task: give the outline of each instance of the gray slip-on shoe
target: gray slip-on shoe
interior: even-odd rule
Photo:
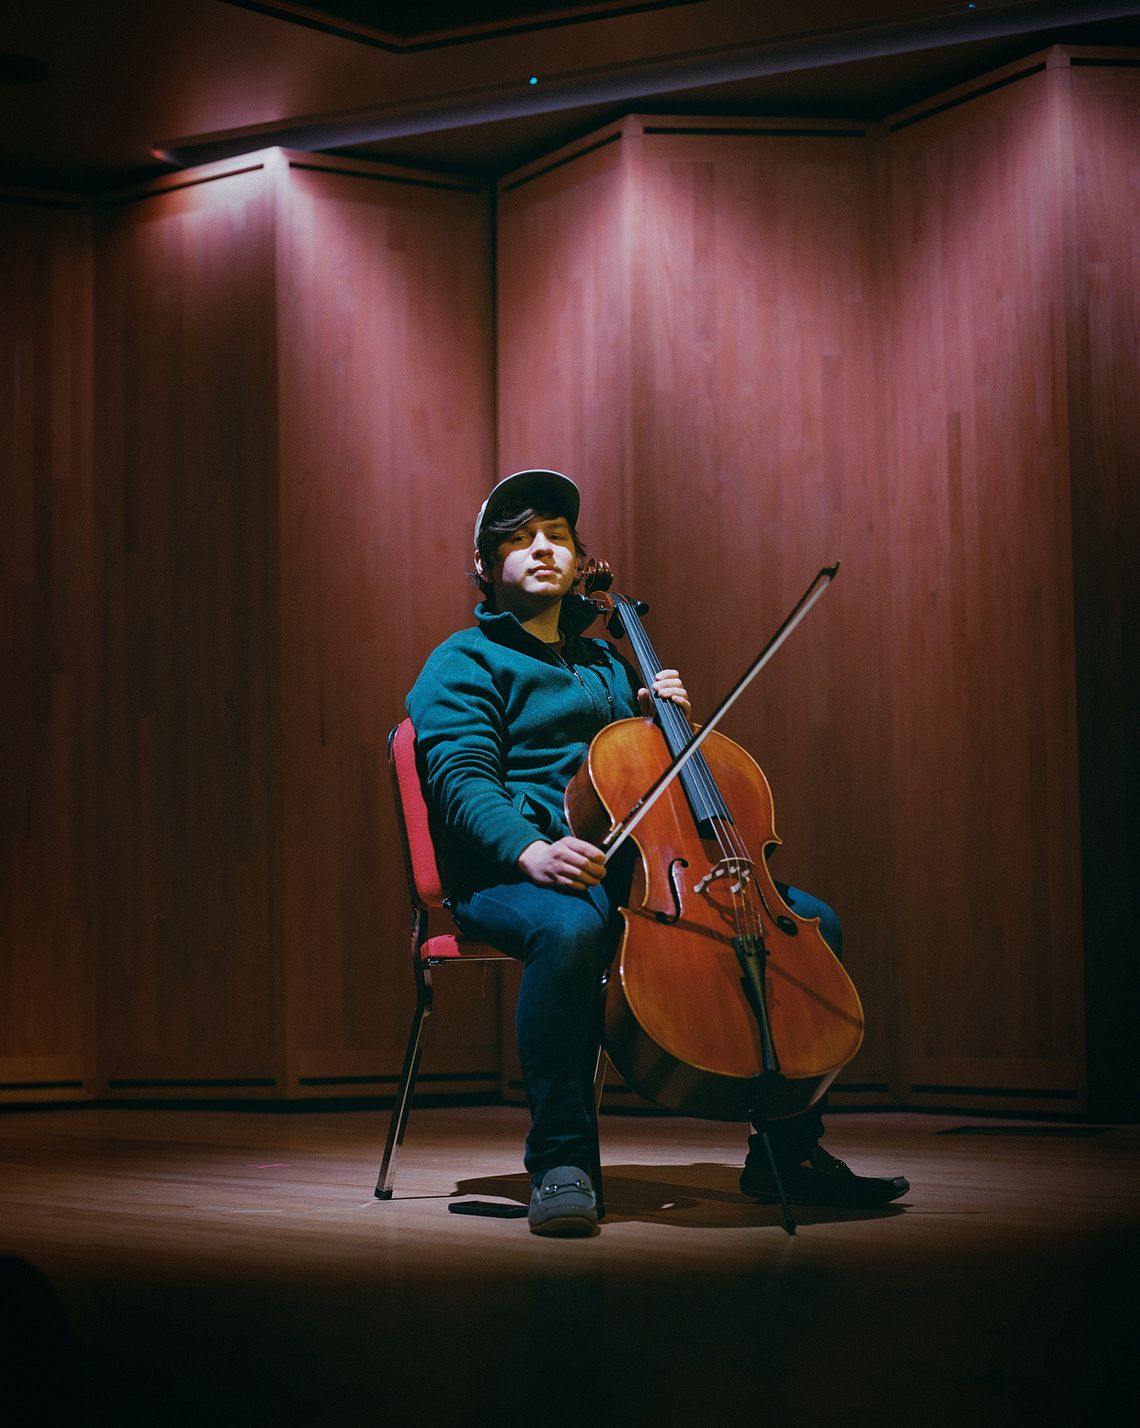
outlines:
[[[540,1185],[534,1186],[528,1211],[528,1224],[532,1233],[553,1236],[591,1236],[597,1234],[599,1229],[595,1194],[589,1177],[586,1172],[574,1166],[560,1166],[544,1172]]]

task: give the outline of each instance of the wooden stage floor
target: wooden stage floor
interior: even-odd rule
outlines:
[[[45,1416],[6,1423],[326,1425],[652,1425],[1061,1425],[1134,1421],[1139,1129],[982,1120],[959,1115],[833,1114],[827,1145],[862,1170],[908,1174],[913,1190],[899,1205],[875,1212],[800,1209],[795,1239],[781,1229],[777,1211],[739,1197],[740,1128],[687,1120],[607,1114],[602,1123],[609,1215],[598,1239],[551,1242],[529,1235],[524,1221],[447,1213],[455,1197],[521,1202],[528,1188],[517,1166],[525,1113],[507,1108],[414,1109],[394,1202],[371,1197],[387,1116],[377,1111],[274,1113],[131,1110],[18,1111],[0,1116],[0,1214],[5,1398],[24,1385]]]

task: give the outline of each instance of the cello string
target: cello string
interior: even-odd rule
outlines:
[[[691,784],[696,785],[705,802],[709,826],[715,838],[722,862],[749,861],[748,851],[731,817],[723,818],[717,812],[717,806],[726,807],[703,754],[699,754],[690,761]],[[637,656],[642,675],[650,685],[661,664],[632,603],[617,595],[626,630]],[[667,741],[675,753],[693,738],[688,720],[674,701],[657,699],[658,716]],[[732,882],[733,920],[740,936],[754,935],[760,921],[750,898],[740,896]]]
[[[704,804],[705,821],[716,843],[728,882],[731,901],[727,913],[735,932],[734,947],[738,952],[747,947],[766,946],[758,891],[748,869],[754,866],[749,849],[721,793],[703,752],[699,750],[682,772],[681,782],[684,795],[700,831],[701,813],[688,795],[693,788]],[[688,718],[677,703],[655,697],[658,721],[669,750],[674,757],[695,737]],[[623,601],[626,628],[646,684],[651,686],[653,678],[661,669],[660,661],[635,609]],[[704,876],[714,876],[714,864],[710,866]]]
[[[719,721],[802,621],[829,586],[840,566],[836,563],[820,570],[764,648],[717,707],[707,724],[693,735],[688,744],[677,753],[670,764],[617,825],[607,834],[604,845],[607,858],[616,850],[650,809],[673,779],[692,759]]]
[[[698,752],[688,766],[692,772],[690,784],[698,790],[705,803],[706,820],[713,834],[723,863],[752,864],[750,852],[727,808],[704,755]],[[650,640],[632,603],[620,595],[614,597],[619,604],[624,625],[639,664],[642,676],[650,686],[655,675],[662,667]],[[739,937],[757,937],[762,925],[754,899],[746,895],[752,881],[748,875],[733,878],[731,865],[723,875],[731,878],[732,916]],[[676,753],[693,738],[692,730],[684,713],[674,701],[656,698],[658,717],[668,746]],[[701,817],[696,809],[692,810],[699,823]],[[725,808],[726,818],[718,812],[718,808]]]
[[[709,812],[707,821],[715,837],[722,861],[755,868],[755,858],[726,804],[703,753],[698,753],[689,764],[693,782],[699,786]],[[753,878],[746,870],[743,877],[734,877],[731,869],[724,874],[731,879],[733,919],[739,935],[746,937],[762,937],[761,901]],[[691,728],[682,710],[673,701],[658,701],[662,724],[672,722],[674,739],[671,746],[675,752],[693,737]],[[646,634],[639,624],[648,655],[652,657],[656,668],[661,668]],[[726,809],[727,818],[716,812],[717,805]]]
[[[757,936],[761,926],[758,912],[747,894],[751,881],[746,872],[741,876],[738,871],[742,864],[751,864],[750,850],[730,812],[726,818],[714,813],[708,820],[723,862],[728,865],[723,875],[728,879],[732,903],[732,916],[738,935],[745,938]],[[696,778],[723,804],[723,799],[715,779],[702,754],[692,760]]]

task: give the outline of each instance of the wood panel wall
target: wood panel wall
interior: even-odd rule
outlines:
[[[279,776],[271,738],[276,582],[275,492],[276,462],[274,215],[272,177],[262,160],[217,166],[110,201],[99,214],[96,249],[98,543],[101,556],[98,725],[100,838],[95,856],[99,890],[99,1090],[116,1095],[272,1094],[276,1090],[281,989],[273,928],[271,792]]]
[[[403,695],[432,644],[469,616],[465,526],[441,513],[474,510],[491,478],[491,298],[488,194],[476,186],[350,163],[323,164],[275,153],[191,173],[104,205],[97,237],[99,540],[106,580],[100,603],[100,992],[99,1091],[118,1097],[312,1097],[390,1092],[398,1076],[411,1009],[407,900],[386,772],[385,734],[403,714]],[[483,1090],[497,1081],[498,1003],[469,970],[449,980],[423,1075],[442,1090]]]
[[[629,578],[652,604],[650,624],[703,701],[712,704],[820,563],[844,562],[833,591],[729,727],[757,752],[776,789],[782,875],[833,900],[845,919],[847,958],[870,1014],[867,1045],[846,1076],[846,1099],[1063,1111],[1086,1107],[1085,977],[1097,1035],[1115,1016],[1090,1104],[1103,1105],[1108,1084],[1136,1085],[1134,1039],[1108,1003],[1125,970],[1116,949],[1133,944],[1136,813],[1133,579],[1136,393],[1134,204],[1109,195],[1135,192],[1136,69],[1057,50],[928,102],[866,135],[853,126],[672,119],[628,120],[606,154],[608,189],[595,179],[600,152],[589,138],[500,184],[501,406],[504,433],[548,430],[576,458],[590,437],[564,438],[565,423],[598,413],[598,374],[609,352],[629,353],[630,375],[610,380],[613,402],[631,401],[621,480],[634,535]],[[539,322],[560,365],[539,385],[508,343],[525,324],[528,351],[540,350]],[[622,333],[575,314],[583,293],[621,293]],[[586,474],[586,512],[611,520],[605,496],[592,467]],[[1082,828],[1085,842],[1084,910],[1098,946],[1082,961]],[[605,226],[630,234],[633,251],[606,249]]]
[[[497,257],[496,284],[498,391],[498,467],[501,474],[528,468],[550,468],[571,474],[583,492],[583,513],[578,527],[590,554],[611,563],[620,581],[627,579],[634,560],[632,457],[632,322],[635,192],[629,181],[628,152],[635,124],[613,124],[512,174],[500,185],[496,218]],[[526,1098],[513,1033],[502,1037],[501,1086],[504,1097],[520,1103]],[[512,1029],[520,973],[505,967],[500,978],[501,1025]],[[610,1100],[628,1100],[632,1095],[611,1075]]]
[[[1140,57],[1076,52],[1070,66],[1058,65],[1053,82],[1069,103],[1072,163],[1068,165],[1070,214],[1066,275],[1070,461],[1072,476],[1078,744],[1079,748],[1089,1096],[1105,1115],[1133,1108],[1140,1079],[1140,1046],[1132,1010],[1140,1003],[1140,960],[1136,955],[1140,912],[1140,678],[1140,231]]]
[[[868,1012],[865,1047],[842,1077],[870,1098],[892,1094],[890,1048],[897,1040],[892,997],[896,956],[881,911],[892,880],[881,780],[891,715],[875,601],[888,565],[878,417],[877,302],[874,284],[870,155],[865,132],[854,126],[802,125],[797,136],[781,125],[646,120],[642,145],[642,267],[639,286],[637,529],[645,534],[641,572],[660,630],[698,692],[698,710],[717,703],[822,566],[838,560],[842,571],[820,606],[732,713],[725,731],[752,750],[772,784],[780,848],[771,863],[778,878],[815,893],[838,909],[844,926],[844,957]]]
[[[1067,430],[1060,100],[1054,74],[1041,65],[996,90],[938,112],[908,116],[889,133],[890,231],[888,441],[889,525],[893,562],[885,635],[892,665],[894,726],[890,789],[901,872],[893,901],[909,1024],[906,1092],[917,1101],[1076,1106],[1083,1101],[1080,881],[1069,456]]]
[[[97,831],[93,816],[94,573],[98,556],[92,528],[90,240],[87,214],[77,202],[13,196],[0,197],[0,454],[0,646],[3,664],[3,734],[0,756],[0,1100],[72,1099],[84,1093],[89,1070],[87,1011],[95,947],[89,848]]]
[[[627,121],[614,143],[608,131],[506,180],[499,195],[500,399],[505,450],[515,453],[518,431],[553,433],[554,449],[585,463],[564,468],[583,478],[585,535],[621,520],[619,586],[650,601],[648,625],[663,660],[683,668],[699,714],[717,702],[822,564],[841,557],[848,563],[826,606],[728,727],[755,751],[774,785],[779,833],[789,845],[774,864],[780,875],[843,908],[849,963],[871,1009],[870,1036],[854,1077],[869,1097],[888,1095],[893,969],[876,904],[883,878],[883,808],[874,779],[886,759],[888,702],[875,628],[885,546],[875,393],[876,341],[868,145],[863,129],[819,123],[800,136],[761,121],[661,119]],[[616,433],[599,453],[594,440],[598,426]]]
[[[403,698],[433,646],[472,617],[471,524],[493,476],[493,333],[489,194],[477,185],[367,165],[314,165],[296,158],[284,165],[278,249],[280,382],[279,595],[277,719],[282,772],[277,798],[279,923],[287,981],[287,1089],[292,1096],[391,1091],[399,1074],[411,1010],[412,983],[407,951],[408,905],[388,783],[385,736],[404,713]],[[497,981],[471,966],[442,977],[422,1075],[425,1088],[494,1091],[498,1078]]]
[[[501,183],[497,210],[498,464],[502,474],[531,467],[556,469],[572,475],[583,491],[584,517],[580,529],[592,554],[608,560],[619,573],[628,569],[634,548],[630,473],[633,414],[631,335],[634,194],[628,179],[629,124],[608,127],[517,172]]]
[[[1136,1082],[1128,977],[1134,977],[1137,823],[1136,700],[1138,71],[1111,56],[1056,51],[919,106],[872,133],[838,123],[629,118],[535,163],[499,184],[494,276],[490,197],[475,184],[338,160],[254,155],[98,204],[93,238],[83,208],[22,202],[0,208],[5,444],[5,654],[15,674],[5,761],[0,1096],[296,1097],[386,1092],[396,1080],[410,1006],[405,909],[384,765],[384,737],[426,652],[469,616],[468,522],[494,475],[536,463],[570,471],[583,485],[586,539],[651,606],[649,629],[707,710],[822,562],[843,561],[836,585],[735,714],[729,730],[757,752],[776,793],[779,874],[830,899],[844,916],[847,960],[867,1003],[870,1033],[839,1100],[1048,1111],[1114,1106]],[[443,981],[429,1075],[440,1090],[486,1090],[507,1045],[494,985]]]

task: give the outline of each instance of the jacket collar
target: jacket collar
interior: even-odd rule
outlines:
[[[536,646],[552,658],[555,652],[524,629],[514,612],[498,612],[489,608],[485,601],[476,606],[475,614],[480,628],[492,640],[533,653]],[[568,641],[582,633],[597,617],[598,611],[595,605],[585,597],[572,594],[563,599],[560,621],[560,629]]]

